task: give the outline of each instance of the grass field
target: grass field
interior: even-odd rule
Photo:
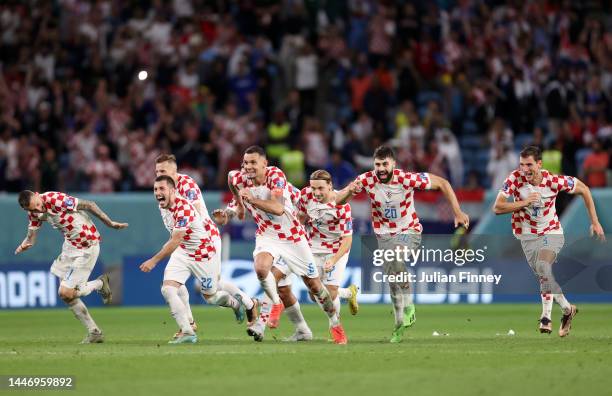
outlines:
[[[107,343],[95,345],[78,345],[84,332],[68,310],[0,311],[0,375],[76,375],[76,391],[69,394],[108,395],[196,394],[219,395],[331,394],[364,396],[369,395],[563,395],[581,392],[591,395],[609,395],[612,388],[612,307],[608,305],[581,305],[571,336],[562,339],[555,335],[541,335],[535,331],[540,306],[533,305],[456,306],[418,306],[416,324],[401,345],[387,343],[392,323],[391,306],[363,306],[358,316],[350,317],[345,306],[344,322],[350,345],[338,346],[327,342],[326,319],[313,305],[303,309],[316,338],[313,342],[292,344],[279,341],[293,331],[284,317],[280,329],[267,332],[264,343],[256,343],[246,336],[243,326],[235,324],[231,313],[220,308],[198,307],[193,310],[200,326],[200,342],[196,345],[170,346],[166,344],[176,327],[166,308],[110,308],[92,309],[92,314],[106,334]],[[433,331],[450,335],[433,337]],[[507,336],[508,329],[513,329],[517,335]],[[556,310],[555,329],[559,318]]]

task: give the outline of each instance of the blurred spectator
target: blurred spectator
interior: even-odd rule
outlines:
[[[599,138],[608,144],[612,136],[612,67],[608,29],[609,7],[600,2],[565,2],[561,5],[536,2],[446,2],[425,5],[418,2],[350,1],[340,7],[296,0],[284,0],[272,6],[264,2],[206,2],[190,0],[167,2],[131,2],[73,0],[56,2],[3,2],[0,8],[0,54],[0,189],[12,191],[56,184],[71,190],[88,190],[90,181],[81,165],[96,160],[96,148],[104,143],[122,171],[114,189],[150,189],[152,152],[169,151],[181,156],[182,165],[212,188],[226,188],[225,171],[240,166],[241,153],[248,144],[269,144],[271,121],[277,111],[284,113],[281,142],[311,161],[300,144],[305,116],[318,118],[327,153],[318,152],[317,166],[327,166],[331,149],[340,151],[342,158],[360,170],[371,168],[372,147],[391,139],[407,167],[428,169],[429,165],[449,173],[455,185],[461,178],[458,158],[489,151],[492,158],[498,144],[515,146],[515,137],[545,146],[557,141],[563,172],[575,172],[576,152]],[[486,161],[468,162],[466,170],[486,174]],[[438,132],[448,130],[452,134],[438,140]],[[480,147],[488,136],[490,148]],[[308,140],[322,139],[316,133]],[[47,159],[57,164],[50,168]]]
[[[343,188],[357,176],[357,174],[353,166],[347,161],[343,159],[341,153],[337,151],[333,151],[331,155],[331,160],[325,169],[332,175],[332,181],[335,189],[339,190]]]
[[[607,177],[606,173],[610,163],[610,154],[604,150],[600,140],[595,140],[592,144],[593,151],[585,158],[582,169],[582,173],[586,184],[590,187],[594,188],[601,187],[606,187],[607,183]]]
[[[500,144],[496,146],[494,155],[491,156],[487,165],[487,172],[490,182],[490,188],[494,190],[501,189],[502,186],[505,180],[512,171],[518,169],[518,155],[511,150],[506,144]]]
[[[97,148],[97,158],[87,166],[86,171],[87,175],[91,178],[90,188],[90,192],[95,193],[109,193],[115,190],[114,185],[120,178],[121,174],[118,166],[110,157],[109,149],[106,145],[102,145]]]
[[[318,120],[311,118],[307,118],[304,123],[304,130],[302,134],[302,139],[303,143],[302,147],[305,155],[306,173],[308,175],[318,169],[324,169],[327,165],[329,161],[329,148],[328,139],[323,130]]]

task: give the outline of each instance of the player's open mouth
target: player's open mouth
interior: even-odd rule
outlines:
[[[163,204],[165,201],[165,197],[161,196],[157,196],[156,198],[160,204]]]
[[[388,174],[387,172],[377,172],[377,175],[379,179],[383,179],[387,178]]]

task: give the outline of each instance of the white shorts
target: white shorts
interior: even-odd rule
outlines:
[[[339,287],[341,285],[348,260],[349,256],[349,252],[345,253],[331,269],[329,272],[325,272],[324,268],[325,262],[333,256],[333,254],[315,253],[314,256],[316,266],[321,275],[322,284],[327,285],[335,286]]]
[[[256,236],[256,246],[253,255],[254,259],[258,254],[266,252],[273,256],[276,267],[286,265],[289,271],[301,277],[316,278],[319,276],[310,247],[306,239],[301,239],[299,243],[287,242],[282,242],[263,236]]]
[[[196,261],[185,252],[182,248],[178,248],[171,254],[170,259],[164,271],[164,281],[169,280],[185,284],[192,274],[200,283],[202,294],[208,295],[212,295],[216,293],[221,271],[221,242],[220,238],[215,238],[214,243],[216,252],[210,259],[202,261]]]
[[[273,266],[274,267],[280,271],[281,273],[285,275],[278,283],[278,287],[291,286],[292,282],[293,274],[287,265],[283,260],[283,259],[279,257],[278,259],[274,261]]]
[[[99,243],[88,248],[78,249],[65,241],[62,247],[62,251],[53,263],[49,271],[60,279],[60,286],[72,289],[80,287],[86,283],[98,259],[100,248]]]
[[[526,258],[530,266],[534,269],[538,258],[539,252],[543,250],[548,250],[554,252],[557,256],[564,245],[564,234],[549,234],[547,235],[540,236],[533,238],[520,239],[521,245]]]

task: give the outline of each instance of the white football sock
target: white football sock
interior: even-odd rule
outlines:
[[[240,295],[245,306],[249,310],[253,308],[254,303],[252,299],[243,291],[230,281],[221,281],[221,279],[218,283],[219,288],[227,292],[233,296]]]
[[[338,288],[338,296],[341,298],[347,299],[351,297],[352,295],[352,294],[349,288]]]
[[[259,315],[256,321],[256,325],[263,335],[265,331],[269,318],[272,307],[272,302],[270,298],[265,294],[264,295],[260,307]]]
[[[194,323],[194,320],[189,301],[189,295],[188,290],[184,284],[178,288],[178,295],[181,300],[185,306],[187,316],[190,323]]]
[[[226,291],[222,290],[218,290],[214,295],[204,295],[204,297],[208,303],[218,305],[224,307],[232,308],[234,310],[238,310],[240,307],[240,302],[234,297]]]
[[[403,324],[404,312],[404,297],[401,293],[397,285],[390,284],[390,295],[392,302],[394,310],[395,322],[396,326],[399,326]]]
[[[182,300],[178,295],[178,288],[173,286],[164,285],[161,289],[162,294],[169,305],[172,316],[174,317],[177,324],[183,333],[189,335],[193,335],[194,333],[187,316],[186,308]]]
[[[543,293],[542,295],[541,293],[542,309],[542,313],[541,318],[545,317],[549,319],[552,319],[553,295],[549,293]]]
[[[98,327],[89,313],[88,309],[82,301],[78,298],[68,303],[70,309],[78,320],[86,327],[89,333],[91,333],[96,330],[99,331]]]
[[[289,319],[294,325],[297,330],[303,333],[312,333],[305,320],[301,311],[299,302],[296,301],[296,303],[289,307],[285,308],[285,311]]]
[[[272,272],[270,271],[264,280],[260,280],[260,283],[265,293],[271,300],[274,305],[282,303],[278,294],[276,280]]]
[[[86,296],[90,294],[94,291],[96,290],[100,290],[102,288],[103,284],[102,280],[98,279],[92,281],[90,281],[78,289],[76,293],[78,297]]]
[[[559,305],[563,311],[564,314],[568,314],[571,310],[571,306],[569,302],[565,297],[563,294],[555,294],[553,295],[555,300]]]
[[[339,324],[339,314],[335,311],[333,302],[329,293],[327,289],[323,286],[317,293],[313,293],[317,301],[330,320],[330,326],[335,326]]]

